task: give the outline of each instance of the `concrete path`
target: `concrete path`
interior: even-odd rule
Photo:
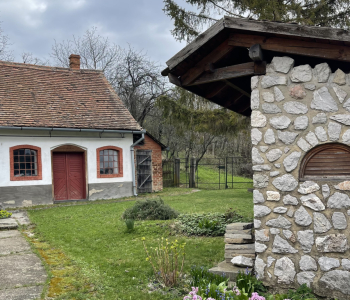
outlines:
[[[47,279],[47,275],[40,259],[32,252],[29,244],[17,229],[7,230],[7,228],[17,228],[17,222],[21,225],[29,225],[29,220],[25,213],[14,213],[11,219],[0,219],[0,300],[28,300],[39,299],[43,289],[43,285]]]

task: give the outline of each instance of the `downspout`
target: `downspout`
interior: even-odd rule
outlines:
[[[131,158],[132,173],[133,191],[134,196],[138,196],[136,189],[135,171],[135,165],[134,150],[134,146],[138,145],[138,144],[144,140],[144,135],[146,132],[146,130],[142,130],[141,133],[142,133],[142,137],[130,146]]]

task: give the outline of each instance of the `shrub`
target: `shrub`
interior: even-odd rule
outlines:
[[[176,286],[178,279],[182,274],[184,264],[185,256],[185,243],[180,244],[177,240],[170,242],[166,239],[162,238],[158,243],[158,247],[148,249],[148,248],[145,242],[145,238],[142,238],[143,245],[147,256],[145,260],[149,261],[153,269],[155,277],[166,286],[171,287]]]
[[[167,220],[175,218],[178,216],[178,213],[173,209],[170,206],[166,205],[162,199],[156,200],[151,200],[147,199],[144,201],[137,201],[134,206],[129,208],[125,210],[122,217],[123,219],[144,220]]]
[[[12,213],[8,212],[5,210],[0,210],[0,219],[3,219],[11,217]]]
[[[132,232],[134,229],[134,220],[132,219],[126,219],[125,222],[127,229],[128,232]]]
[[[240,215],[234,211],[230,210],[224,214],[219,213],[197,214],[182,214],[177,218],[178,222],[175,230],[179,233],[187,235],[208,236],[223,236],[225,233],[227,223],[228,224],[236,222],[249,222],[250,220]]]

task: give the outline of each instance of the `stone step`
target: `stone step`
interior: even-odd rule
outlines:
[[[242,256],[253,259],[255,260],[256,256],[255,252],[254,254],[242,254],[236,253],[238,254],[232,254],[228,253],[226,254],[225,255],[225,260],[227,263],[231,263],[232,258],[234,258],[234,257],[242,255]]]
[[[226,229],[226,233],[229,234],[247,234],[251,235],[253,230],[253,229],[238,230],[232,229]]]
[[[220,263],[219,263],[217,267],[214,267],[209,270],[211,273],[219,275],[223,275],[223,273],[228,277],[230,281],[235,281],[237,276],[239,272],[244,272],[247,268],[242,268],[235,266],[231,263],[226,263],[228,262],[224,261]],[[248,270],[251,271],[252,269],[253,268],[248,268]]]
[[[11,218],[7,218],[5,219],[0,219],[0,230],[9,229],[16,229],[18,228],[18,224],[15,219]]]
[[[225,251],[228,250],[252,250],[255,254],[255,244],[253,243],[251,244],[225,244]]]
[[[225,236],[225,243],[228,244],[250,244],[254,242],[252,235],[246,234],[230,234],[226,233]]]
[[[226,225],[226,230],[244,230],[254,228],[254,223],[233,223]]]

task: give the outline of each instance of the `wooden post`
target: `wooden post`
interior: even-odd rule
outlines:
[[[178,158],[177,157],[174,161],[174,185],[175,187],[179,187],[180,183],[180,159]]]
[[[196,187],[195,176],[196,172],[195,167],[196,169],[196,158],[192,157],[194,158],[191,158],[190,167],[190,171],[189,186],[190,188],[194,188]]]

